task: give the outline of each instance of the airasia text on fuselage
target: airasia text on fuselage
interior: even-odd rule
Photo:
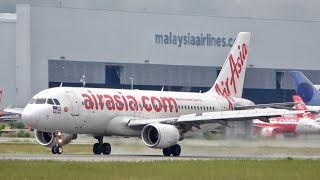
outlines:
[[[166,112],[174,112],[172,111],[179,112],[177,104],[174,98],[170,97],[140,96],[142,97],[137,98],[131,95],[123,95],[121,92],[117,92],[117,94],[96,94],[88,90],[88,93],[83,93],[82,96],[84,99],[84,107],[88,110],[104,110],[104,109],[112,111],[114,110],[123,111],[142,111],[144,110],[149,112],[153,110],[157,112],[163,111]]]

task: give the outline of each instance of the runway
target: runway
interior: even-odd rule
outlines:
[[[297,159],[320,160],[320,156],[296,156],[292,157],[280,156],[191,156],[167,157],[159,155],[107,155],[109,156],[101,155],[71,155],[69,154],[61,155],[31,154],[0,154],[0,160],[39,160],[62,161],[70,161],[105,162],[139,162],[162,161],[166,161],[166,160],[170,161],[183,160],[284,160],[290,158]]]
[[[305,159],[320,160],[320,135],[314,136],[302,137],[299,139],[262,140],[257,140],[259,139],[248,141],[244,140],[214,140],[188,139],[180,142],[182,149],[180,157],[166,157],[162,155],[162,150],[149,148],[144,145],[141,139],[133,138],[126,139],[112,138],[108,138],[108,142],[112,145],[112,152],[110,156],[100,155],[92,155],[92,144],[96,142],[93,138],[83,137],[77,139],[65,147],[63,154],[59,155],[52,155],[50,148],[39,149],[33,152],[15,147],[12,149],[3,148],[0,155],[0,159],[21,160],[43,160],[66,161],[84,161],[107,162],[117,161],[120,162],[133,162],[174,160],[278,160],[291,158],[296,159]],[[26,139],[12,138],[0,138],[0,143],[10,143],[8,144],[24,143],[33,144],[40,147],[33,138]],[[77,145],[84,145],[73,149],[68,147]]]

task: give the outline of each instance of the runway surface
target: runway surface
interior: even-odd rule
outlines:
[[[249,140],[213,140],[187,139],[179,143],[183,149],[180,157],[166,157],[162,155],[162,150],[149,148],[144,145],[141,139],[135,138],[124,139],[122,138],[107,138],[108,142],[112,145],[112,152],[110,156],[100,155],[92,155],[91,145],[96,142],[93,138],[82,137],[72,142],[70,146],[73,144],[86,144],[89,148],[80,152],[76,152],[66,149],[62,155],[52,155],[49,147],[47,154],[28,154],[32,152],[23,153],[23,150],[6,154],[3,151],[0,155],[0,159],[23,160],[43,160],[66,161],[90,161],[103,162],[118,161],[129,162],[152,161],[175,160],[276,160],[292,158],[297,159],[305,159],[320,160],[320,135],[308,136],[297,139],[263,140],[256,139],[248,141]],[[37,144],[34,138],[25,139],[17,138],[4,138],[0,138],[0,143],[28,143]]]
[[[64,161],[79,161],[102,162],[140,162],[155,161],[159,161],[170,160],[168,161],[177,160],[281,160],[290,158],[299,159],[320,160],[320,156],[296,156],[292,157],[280,156],[191,156],[167,157],[159,155],[107,155],[109,156],[101,155],[57,155],[35,154],[0,154],[0,159],[5,160],[41,160]]]

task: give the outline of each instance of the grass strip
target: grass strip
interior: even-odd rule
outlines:
[[[2,179],[47,179],[76,179],[80,180],[97,179],[137,179],[141,180],[148,179],[181,179],[185,180],[194,179],[213,179],[218,180],[222,179],[253,180],[267,180],[274,179],[285,180],[306,179],[310,180],[315,179],[320,179],[319,169],[320,167],[320,161],[306,160],[297,160],[289,159],[287,160],[263,161],[241,160],[225,160],[203,161],[199,160],[189,161],[168,161],[146,162],[70,162],[48,161],[33,161],[11,160],[0,160],[1,165],[0,168]]]

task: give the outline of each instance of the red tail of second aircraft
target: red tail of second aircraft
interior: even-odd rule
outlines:
[[[307,106],[305,104],[300,97],[301,96],[295,95],[293,96],[293,100],[294,102],[298,102],[299,103],[295,104],[295,108],[298,110],[308,110]],[[303,114],[298,114],[297,117],[301,118],[306,117],[304,118],[316,119],[316,118],[312,113],[308,112],[307,112]]]

